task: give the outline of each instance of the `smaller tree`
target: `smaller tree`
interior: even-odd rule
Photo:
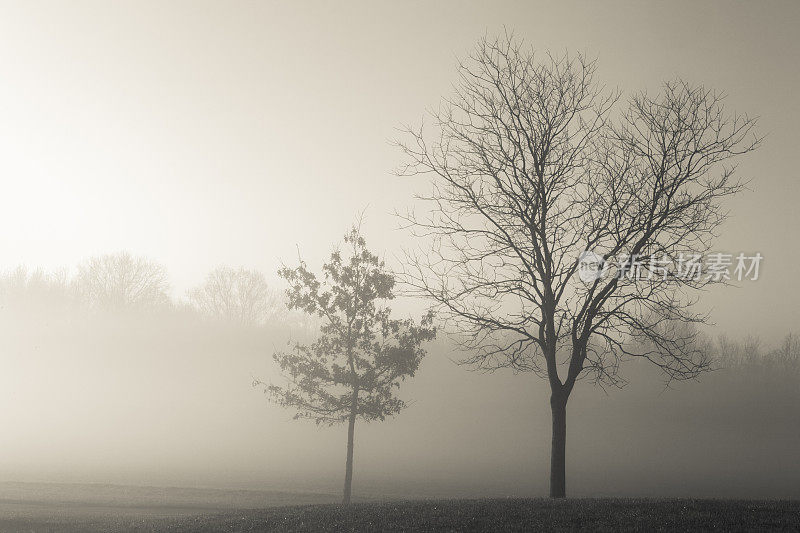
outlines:
[[[365,421],[382,420],[399,412],[406,404],[393,394],[401,381],[414,375],[426,351],[420,346],[435,337],[431,313],[426,314],[418,323],[411,319],[402,320],[392,319],[390,309],[379,304],[394,298],[395,277],[386,270],[384,263],[368,250],[358,228],[354,227],[344,238],[346,253],[336,249],[324,266],[321,279],[309,270],[303,261],[294,269],[283,267],[278,274],[291,284],[287,291],[289,308],[318,316],[322,322],[317,340],[309,345],[296,343],[286,352],[275,353],[274,358],[286,379],[285,386],[270,385],[265,388],[271,400],[284,407],[296,409],[295,419],[304,418],[313,420],[318,424],[348,423],[346,463],[343,503],[350,504],[351,496],[355,421],[359,418]]]
[[[271,291],[262,272],[242,268],[218,267],[209,274],[203,284],[189,291],[188,295],[192,306],[204,315],[246,326],[258,325],[273,317],[281,305],[279,296]]]

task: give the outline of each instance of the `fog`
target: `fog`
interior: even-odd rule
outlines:
[[[250,385],[255,378],[271,382],[281,379],[270,354],[291,339],[301,339],[313,333],[306,326],[281,323],[250,327],[210,322],[187,310],[101,311],[60,306],[50,300],[26,306],[6,299],[2,315],[2,422],[3,430],[0,471],[6,480],[288,490],[336,493],[344,460],[344,429],[291,420],[290,412],[268,402],[262,391]],[[632,361],[623,374],[630,385],[605,392],[583,382],[570,402],[568,446],[568,481],[574,480],[575,495],[797,497],[798,464],[794,459],[800,440],[797,424],[800,395],[798,370],[788,373],[764,365],[722,368],[695,381],[664,386],[663,377],[649,365]],[[357,424],[355,472],[358,496],[545,495],[551,441],[547,383],[527,374],[471,372],[454,362],[461,356],[445,338],[432,344],[418,375],[402,387],[402,397],[410,400],[410,407],[385,423]]]
[[[698,308],[710,311],[715,325],[703,333],[710,338],[758,336],[767,353],[800,325],[796,268],[800,255],[791,237],[800,225],[796,207],[800,186],[793,160],[800,109],[793,103],[800,79],[796,66],[798,5],[776,3],[771,10],[744,4],[626,4],[525,7],[446,3],[412,8],[389,4],[315,5],[313,16],[291,4],[184,2],[80,3],[69,6],[4,6],[0,22],[0,65],[9,83],[0,84],[0,167],[5,192],[0,198],[0,267],[5,285],[0,313],[0,478],[10,482],[79,482],[339,493],[344,465],[346,428],[292,419],[292,412],[273,404],[253,381],[278,382],[283,379],[271,356],[292,341],[314,339],[314,325],[276,303],[278,311],[252,324],[205,317],[188,294],[221,264],[258,272],[281,303],[286,286],[276,270],[302,257],[316,270],[360,214],[367,243],[395,269],[402,249],[416,243],[392,213],[411,207],[426,181],[392,174],[402,157],[392,142],[402,124],[415,124],[451,90],[457,63],[482,35],[502,32],[507,25],[541,49],[585,51],[599,58],[598,76],[610,86],[633,90],[657,87],[663,78],[677,75],[727,91],[730,105],[758,117],[769,142],[739,167],[750,188],[725,205],[733,215],[720,232],[715,250],[764,254],[764,266],[759,281],[704,292]],[[635,360],[622,366],[627,387],[604,389],[580,381],[568,403],[567,484],[574,496],[800,497],[800,373],[764,364],[736,365],[722,359],[718,369],[692,381],[666,385],[657,368]],[[551,433],[548,383],[534,375],[503,370],[487,374],[456,364],[468,355],[441,333],[416,372],[397,392],[410,405],[393,419],[356,426],[354,490],[359,497],[544,496],[548,491]],[[95,305],[81,294],[80,278],[90,258],[124,251],[164,268],[160,305]],[[21,264],[29,275],[40,268],[55,290],[12,292],[10,281]],[[402,296],[391,304],[399,316],[419,315],[426,303]]]

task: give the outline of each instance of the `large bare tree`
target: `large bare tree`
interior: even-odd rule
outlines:
[[[693,341],[703,316],[690,310],[698,288],[725,278],[685,275],[686,259],[707,253],[717,228],[725,216],[720,201],[742,189],[730,159],[755,149],[760,140],[753,135],[754,119],[726,112],[722,94],[678,80],[666,82],[657,94],[641,92],[625,100],[595,81],[595,62],[580,55],[539,55],[510,36],[482,40],[472,55],[459,64],[459,79],[453,95],[432,113],[435,132],[409,127],[399,144],[408,159],[399,173],[432,175],[432,191],[420,197],[429,203],[426,215],[404,214],[410,228],[426,242],[418,251],[409,251],[405,279],[416,292],[434,301],[470,355],[464,361],[486,370],[507,367],[544,376],[551,388],[552,438],[550,496],[565,497],[566,406],[576,381],[585,377],[602,384],[620,384],[619,363],[629,357],[647,358],[663,369],[669,379],[690,379],[709,367],[708,355]]]

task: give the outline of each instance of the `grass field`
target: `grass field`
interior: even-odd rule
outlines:
[[[121,503],[102,505],[44,502],[38,504],[6,503],[0,504],[0,531],[51,532],[131,531],[204,532],[289,531],[527,531],[536,530],[575,531],[762,531],[767,530],[800,531],[800,502],[776,501],[602,499],[581,499],[558,501],[543,499],[492,499],[488,500],[446,500],[357,503],[347,509],[335,504],[283,505],[260,509],[226,510],[187,506],[154,505],[146,506],[125,505]]]

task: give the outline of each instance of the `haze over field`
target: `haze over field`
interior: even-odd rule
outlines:
[[[800,286],[796,281],[799,180],[793,159],[800,108],[794,104],[800,73],[793,63],[800,50],[795,30],[800,4],[775,2],[769,5],[716,3],[519,5],[442,2],[434,4],[305,4],[197,2],[86,3],[2,6],[0,18],[0,165],[5,192],[0,196],[0,264],[6,284],[19,264],[76,279],[89,258],[124,250],[165,266],[172,306],[155,312],[77,308],[35,293],[21,304],[4,285],[0,324],[0,480],[17,482],[80,482],[338,493],[341,487],[346,429],[293,420],[291,412],[270,403],[253,381],[276,382],[282,378],[271,356],[290,340],[314,338],[309,325],[277,317],[247,327],[210,321],[191,309],[188,292],[221,264],[261,271],[275,294],[287,286],[276,274],[282,264],[294,266],[300,254],[316,272],[361,212],[366,243],[394,269],[403,248],[418,245],[392,213],[416,206],[413,193],[428,191],[427,179],[394,175],[403,155],[392,143],[402,125],[415,125],[451,91],[457,64],[481,36],[502,34],[506,26],[537,49],[582,51],[598,59],[598,79],[624,91],[657,90],[662,80],[675,76],[726,91],[729,108],[756,116],[768,141],[737,168],[750,188],[724,204],[732,213],[713,249],[764,255],[759,280],[713,289],[700,298],[716,323],[709,335],[760,336],[764,354],[800,325]],[[800,371],[727,363],[718,371],[666,388],[656,369],[636,361],[622,368],[630,386],[604,391],[582,382],[570,400],[567,481],[572,495],[800,498],[800,426]],[[530,374],[472,372],[453,363],[466,355],[441,334],[416,373],[398,392],[410,407],[386,422],[357,426],[354,497],[542,496],[547,493],[551,435],[548,383]],[[391,303],[399,316],[421,313],[426,303],[401,297]]]
[[[0,378],[0,423],[4,428],[0,469],[4,480],[106,483],[323,492],[336,493],[341,483],[345,430],[290,420],[292,414],[272,404],[250,384],[254,378],[275,382],[281,379],[269,356],[287,340],[307,335],[301,328],[215,326],[183,315],[90,314],[24,313],[13,307],[3,311],[0,346],[7,367]],[[575,495],[797,497],[798,464],[792,459],[800,441],[796,423],[800,394],[797,372],[728,368],[665,390],[662,377],[646,364],[632,361],[623,374],[631,383],[622,390],[581,387],[571,402],[568,480],[574,480]],[[540,495],[546,492],[551,420],[545,406],[549,393],[545,382],[530,375],[502,371],[492,374],[471,372],[451,362],[460,355],[445,339],[434,343],[416,378],[405,384],[400,394],[411,406],[388,423],[360,424],[356,444],[356,496],[418,496]]]

